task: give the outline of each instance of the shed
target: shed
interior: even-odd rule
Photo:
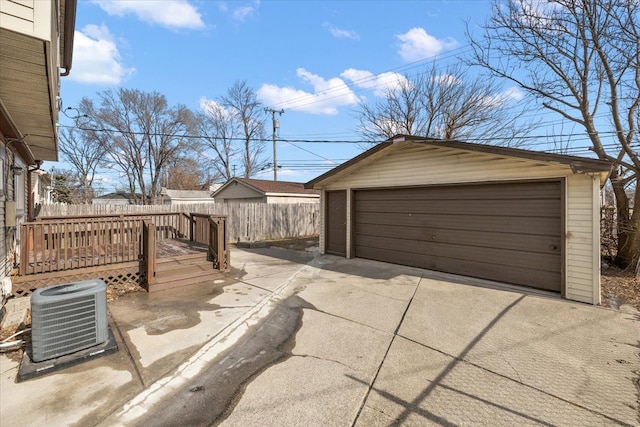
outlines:
[[[162,188],[161,192],[162,204],[166,205],[175,206],[197,203],[215,203],[212,194],[220,185],[211,186],[209,190],[179,190]]]
[[[241,202],[264,203],[319,203],[320,197],[320,192],[313,189],[305,189],[305,183],[284,181],[275,181],[244,178],[232,178],[212,194],[216,202]]]
[[[93,205],[132,205],[137,204],[136,199],[130,193],[122,191],[117,191],[115,192],[106,194],[101,196],[95,197],[91,200]],[[136,194],[138,201],[142,198],[142,194]]]
[[[611,163],[600,160],[454,141],[397,135],[307,183],[305,187],[321,190],[321,218],[320,253],[370,259],[486,279],[556,292],[568,299],[595,304],[600,303],[600,232],[599,192],[611,169]]]

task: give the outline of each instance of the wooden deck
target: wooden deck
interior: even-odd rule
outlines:
[[[26,243],[21,246],[21,258],[19,274],[13,278],[14,295],[25,296],[42,287],[81,280],[100,278],[109,283],[135,282],[150,291],[154,291],[206,281],[229,269],[230,263],[226,233],[226,218],[195,214],[174,213],[151,216],[136,215],[129,217],[98,217],[50,218],[21,225],[21,235]]]

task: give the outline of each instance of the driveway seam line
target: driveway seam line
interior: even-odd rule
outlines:
[[[382,368],[395,339],[398,335],[398,332],[402,325],[413,300],[422,281],[423,276],[421,275],[419,280],[414,289],[414,291],[406,306],[402,316],[393,334],[388,346],[382,359],[377,369],[373,378],[368,386],[367,390],[354,419],[352,423],[351,422],[351,427],[354,427],[362,412],[375,383]]]
[[[514,383],[519,384],[525,387],[566,403],[600,416],[624,426],[633,426],[623,421],[582,405],[562,397],[543,390],[529,384],[514,379],[504,374],[494,371],[462,358],[450,354],[446,352],[411,339],[402,335],[395,335],[420,346],[434,351],[468,365],[472,366],[490,374],[495,375]]]

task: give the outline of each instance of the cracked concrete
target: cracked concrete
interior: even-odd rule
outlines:
[[[17,368],[0,355],[0,414],[3,425],[211,425],[239,426],[254,425],[535,425],[639,425],[638,382],[640,375],[640,313],[617,311],[565,301],[546,293],[411,268],[361,260],[308,254],[273,248],[232,252],[235,269],[221,282],[152,294],[129,295],[109,306],[120,349],[119,353],[21,384],[12,383]],[[44,403],[35,407],[23,402],[36,400]]]

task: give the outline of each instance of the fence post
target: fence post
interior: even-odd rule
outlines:
[[[152,222],[147,224],[145,220],[143,223],[144,256],[147,281],[148,286],[155,283],[155,265],[156,261],[155,238],[155,226]]]

